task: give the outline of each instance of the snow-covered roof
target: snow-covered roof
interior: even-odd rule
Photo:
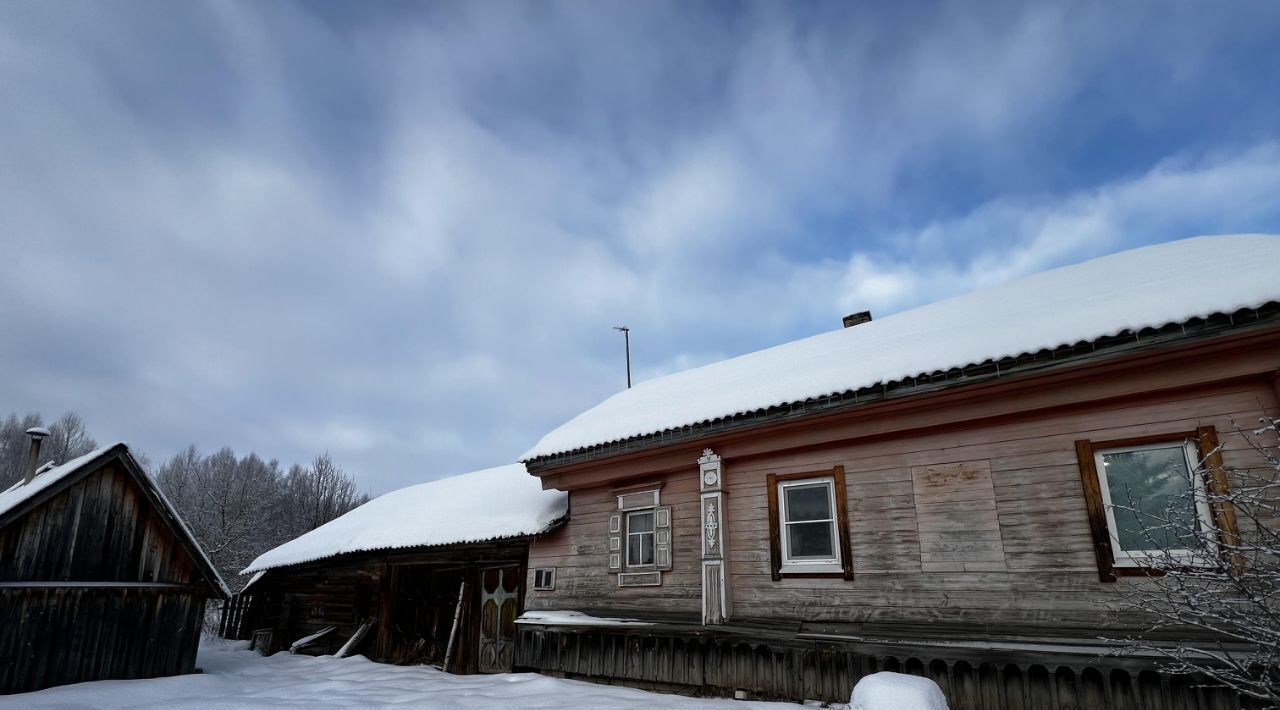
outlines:
[[[547,531],[565,517],[568,511],[568,494],[552,490],[543,490],[539,480],[529,475],[522,464],[510,464],[424,483],[385,494],[316,529],[259,556],[241,574],[245,574],[312,561],[345,553],[442,545],[535,535]]]
[[[120,441],[109,446],[103,447],[41,473],[28,484],[20,480],[0,494],[0,517],[12,509],[61,481],[87,464],[103,456],[114,447],[123,445]]]
[[[129,470],[148,493],[164,508],[168,518],[175,524],[179,538],[185,537],[186,546],[203,564],[205,575],[225,596],[230,596],[230,591],[196,538],[181,516],[151,476],[134,458],[124,442],[116,442],[39,473],[31,482],[25,483],[21,480],[0,494],[0,520],[26,502],[62,483],[68,483],[77,473],[84,472],[101,460],[116,456],[127,463]]]
[[[1119,334],[1257,306],[1280,299],[1280,235],[1233,235],[1192,238],[1136,249],[1045,272],[920,307],[849,328],[833,331],[637,384],[609,398],[547,434],[520,459],[529,461],[815,398],[824,397],[909,378]]]

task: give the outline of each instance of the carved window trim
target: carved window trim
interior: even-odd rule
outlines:
[[[609,573],[632,576],[619,579],[619,586],[656,586],[661,584],[661,573],[671,569],[672,546],[672,522],[670,505],[661,505],[660,492],[663,483],[650,483],[614,490],[612,494],[617,502],[617,512],[611,513],[609,519],[607,558]],[[649,535],[652,561],[646,564],[634,563],[630,558],[632,536]],[[637,534],[631,530],[633,516],[652,515],[652,529]],[[651,573],[657,573],[657,581],[652,581]]]

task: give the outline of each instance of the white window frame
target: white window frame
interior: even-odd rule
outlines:
[[[1217,530],[1208,499],[1204,477],[1200,473],[1200,454],[1196,442],[1189,440],[1173,440],[1150,444],[1111,447],[1094,451],[1094,462],[1099,481],[1113,554],[1113,566],[1123,568],[1136,568],[1149,567],[1155,559],[1153,555],[1162,555],[1167,551],[1149,550],[1126,551],[1122,549],[1118,537],[1118,529],[1113,510],[1114,506],[1106,476],[1105,455],[1159,449],[1167,449],[1181,445],[1195,500],[1196,513],[1203,530]],[[1192,566],[1196,561],[1192,550],[1167,550],[1173,558]]]
[[[649,570],[656,569],[656,550],[657,512],[654,507],[630,511],[625,513],[625,533],[623,541],[623,548],[624,568],[630,570]],[[631,548],[630,540],[633,535],[638,536],[648,535],[650,539],[651,562],[644,564],[632,563],[630,555]],[[640,515],[649,515],[653,521],[650,530],[645,532],[632,532],[632,526],[631,521],[633,517]],[[643,548],[643,536],[641,544]]]
[[[843,571],[843,566],[839,525],[839,515],[834,476],[824,476],[806,479],[787,480],[778,482],[778,528],[781,540],[781,574],[838,573]],[[795,487],[808,487],[816,484],[825,484],[828,494],[829,508],[831,517],[828,522],[834,556],[829,559],[812,559],[792,560],[790,552],[790,538],[787,528],[789,524],[825,522],[818,520],[787,522],[787,489]]]
[[[534,589],[542,591],[551,591],[555,589],[556,567],[545,567],[543,568],[535,568],[534,575]],[[547,581],[543,583],[539,583],[539,578],[546,574]]]

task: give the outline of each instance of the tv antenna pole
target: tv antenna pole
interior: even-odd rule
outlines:
[[[622,332],[624,334],[626,353],[627,389],[631,388],[632,384],[631,379],[630,356],[629,343],[629,332],[630,328],[624,325],[622,326],[616,326],[612,329]]]

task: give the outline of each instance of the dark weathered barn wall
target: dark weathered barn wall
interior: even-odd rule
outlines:
[[[847,702],[858,679],[881,670],[931,677],[942,688],[952,710],[1157,710],[1239,710],[1241,701],[1226,690],[1201,688],[1196,678],[1163,676],[1135,664],[1084,656],[949,649],[771,639],[765,630],[755,629],[697,632],[628,628],[553,628],[521,624],[517,646],[517,669],[660,691],[730,697],[741,691],[754,698]]]
[[[117,581],[198,584],[198,572],[194,560],[148,500],[136,482],[117,466],[109,465],[77,482],[14,522],[0,529],[0,581]]]
[[[357,651],[375,660],[397,663],[420,662],[442,663],[457,604],[459,585],[465,580],[468,589],[461,608],[460,630],[449,671],[474,674],[478,668],[480,570],[493,567],[515,567],[523,579],[528,542],[520,539],[407,550],[355,553],[271,571],[251,587],[252,603],[233,632],[245,638],[259,627],[275,631],[272,651],[287,648],[292,642],[332,625],[336,630],[308,649],[307,653],[332,653],[338,649],[366,619],[376,619],[376,626]]]
[[[194,666],[205,602],[203,590],[169,590],[150,588],[0,588],[0,683],[5,693],[24,692],[57,685],[95,680],[158,677],[192,672]]]
[[[132,476],[116,460],[83,477],[0,529],[0,693],[23,692],[65,683],[114,678],[141,678],[192,672],[205,602],[210,593],[194,559]]]

